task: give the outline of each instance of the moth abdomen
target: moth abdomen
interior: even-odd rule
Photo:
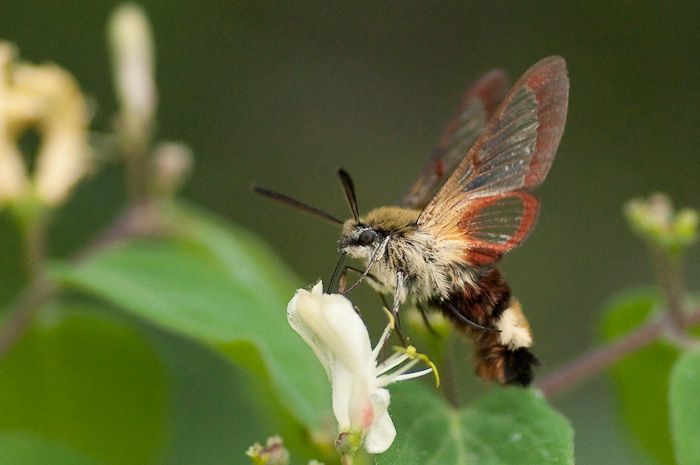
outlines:
[[[432,301],[432,305],[439,308],[463,332],[472,338],[475,344],[476,373],[484,379],[497,382],[501,384],[518,384],[526,386],[532,381],[532,367],[540,363],[530,349],[532,339],[528,323],[517,300],[511,294],[511,290],[498,270],[494,268],[479,279],[476,285],[455,289],[448,299]]]

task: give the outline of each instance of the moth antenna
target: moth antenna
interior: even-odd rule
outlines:
[[[338,174],[345,190],[346,198],[350,207],[355,222],[359,223],[359,215],[356,196],[353,182],[350,176],[344,169],[340,168]]]
[[[255,192],[273,200],[306,212],[330,222],[336,224],[342,225],[344,222],[321,210],[306,204],[280,193],[251,184],[251,189]]]

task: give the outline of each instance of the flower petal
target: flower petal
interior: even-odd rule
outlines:
[[[301,316],[299,308],[299,301],[311,294],[307,291],[300,288],[287,305],[287,317],[290,325],[302,338],[311,348],[321,363],[330,381],[332,378],[331,366],[334,362],[335,357],[325,343],[312,329]],[[307,301],[306,305],[314,304],[308,302]]]
[[[323,294],[322,283],[319,282],[310,292],[303,290],[297,291],[298,299],[293,298],[288,307],[288,318],[292,326],[307,342],[314,350],[329,374],[329,358],[327,354],[322,357],[318,352],[330,353],[357,375],[365,378],[372,376],[375,365],[369,337],[366,326],[354,309],[351,302],[344,296],[339,294]]]
[[[333,412],[339,427],[339,431],[349,431],[351,424],[350,402],[353,395],[353,386],[354,376],[350,370],[341,363],[334,363],[331,367],[331,372],[329,376],[332,388],[332,404]]]
[[[372,403],[375,415],[374,423],[367,429],[367,433],[365,437],[364,446],[369,453],[376,454],[385,452],[390,447],[394,440],[396,435],[396,430],[387,410],[390,398],[388,390],[381,388],[375,390],[370,397],[370,402]]]

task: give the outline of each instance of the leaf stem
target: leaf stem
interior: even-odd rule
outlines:
[[[682,262],[680,254],[663,248],[658,246],[652,246],[651,251],[654,261],[657,280],[664,294],[666,302],[666,309],[670,318],[671,328],[679,334],[683,333],[683,315],[685,314],[684,289],[682,271]]]
[[[5,356],[27,330],[38,308],[53,295],[55,291],[55,286],[42,276],[34,279],[32,284],[21,293],[13,307],[8,318],[0,330],[0,364]]]
[[[146,135],[141,135],[138,137],[131,137],[127,134],[122,136],[126,141],[123,142],[127,171],[128,192],[131,204],[136,205],[149,203],[150,197],[150,188],[149,184],[150,180],[148,151],[150,143]]]
[[[37,225],[38,230],[28,233],[28,253],[30,262],[31,281],[9,310],[9,316],[0,329],[0,363],[28,329],[38,308],[58,292],[57,286],[50,282],[43,268],[44,262],[43,247],[44,243],[38,240],[43,238],[42,226]],[[74,262],[78,262],[93,253],[113,243],[133,237],[157,234],[162,230],[162,224],[154,206],[149,204],[136,204],[127,210],[121,215],[94,240],[82,248],[70,260]]]
[[[582,356],[550,374],[536,385],[548,398],[555,395],[595,375],[599,372],[622,358],[643,348],[660,337],[670,328],[676,335],[675,325],[679,323],[681,329],[700,323],[700,306],[691,312],[678,315],[679,321],[673,321],[669,311],[666,317],[647,323],[636,330],[607,345]]]

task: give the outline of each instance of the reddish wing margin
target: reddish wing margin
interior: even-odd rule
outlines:
[[[465,211],[457,225],[460,231],[469,231],[466,236],[469,261],[471,265],[483,265],[498,261],[503,254],[513,249],[525,240],[536,224],[539,212],[539,201],[533,194],[516,192],[499,197],[494,196],[477,198],[469,202],[469,210]],[[509,219],[504,222],[504,216]]]
[[[504,71],[497,69],[485,74],[468,89],[461,98],[452,118],[441,135],[436,146],[431,155],[421,169],[419,177],[402,199],[400,206],[413,209],[423,209],[442,182],[453,172],[470,148],[485,129],[490,119],[503,100],[509,88],[508,77]]]
[[[527,192],[542,183],[550,168],[563,132],[566,118],[569,86],[565,61],[560,57],[549,57],[532,66],[515,85],[495,114],[487,128],[417,219],[420,225],[430,229],[438,236],[461,236],[465,241],[465,252],[469,263],[476,265],[492,263],[521,243],[535,226],[539,204],[537,198]]]

